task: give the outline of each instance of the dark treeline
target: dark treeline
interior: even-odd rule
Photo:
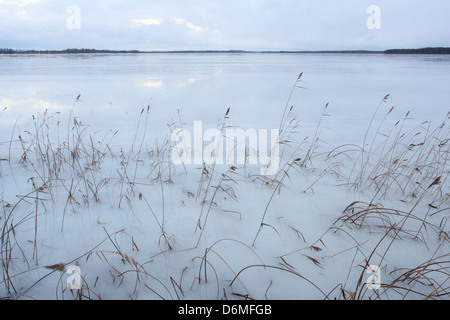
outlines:
[[[81,54],[104,53],[384,53],[381,51],[351,50],[335,51],[258,51],[236,50],[183,50],[161,51],[143,51],[133,50],[129,51],[123,50],[109,50],[87,49],[76,49],[54,50],[16,50],[7,48],[1,49],[0,47],[0,54]]]
[[[54,50],[18,50],[3,48],[5,49],[0,49],[0,54],[80,54],[103,53],[139,53],[139,51],[135,50],[128,51],[124,50],[107,50],[87,49],[84,48],[80,49],[76,49]]]
[[[386,49],[385,54],[450,54],[450,48],[438,47],[436,48],[430,48],[410,49],[393,49],[387,50]]]
[[[407,49],[391,49],[384,51],[351,50],[347,50],[335,51],[331,50],[327,51],[256,51],[234,50],[195,50],[173,51],[149,51],[127,50],[109,50],[87,49],[83,48],[79,49],[49,50],[18,50],[6,48],[0,48],[0,54],[100,54],[104,54],[113,53],[117,54],[134,53],[288,53],[338,53],[361,54],[437,54],[450,54],[450,48],[439,47],[435,48]]]

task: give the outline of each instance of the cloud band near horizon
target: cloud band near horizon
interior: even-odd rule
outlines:
[[[315,1],[293,0],[231,0],[227,1],[213,0],[200,0],[130,1],[44,0],[0,0],[0,47],[18,49],[56,50],[70,48],[88,48],[118,50],[225,50],[233,49],[248,50],[380,50],[391,48],[411,48],[437,46],[450,46],[450,24],[447,17],[450,10],[450,1],[442,0],[419,1],[415,0],[369,0],[344,0],[340,1],[326,0]],[[380,7],[381,29],[369,29],[366,22],[370,16],[366,9],[373,5]],[[77,19],[80,25],[76,28],[68,28],[68,19]],[[67,10],[71,5],[80,9],[77,13]]]

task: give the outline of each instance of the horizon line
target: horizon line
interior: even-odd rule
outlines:
[[[128,50],[118,49],[105,49],[83,48],[50,49],[22,49],[0,48],[0,54],[43,53],[61,53],[65,54],[76,53],[366,53],[370,54],[393,53],[441,53],[450,54],[450,47],[424,47],[422,48],[390,49],[380,50],[353,49],[337,50],[334,49],[330,50],[253,50],[231,49],[205,49],[195,50],[191,49],[181,50],[142,50],[132,49]]]

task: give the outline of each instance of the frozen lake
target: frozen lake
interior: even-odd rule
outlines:
[[[374,110],[385,95],[391,94],[385,110],[395,105],[392,121],[400,120],[410,109],[411,117],[420,122],[430,120],[436,123],[442,120],[449,109],[450,93],[450,56],[414,56],[371,54],[249,54],[124,54],[64,55],[0,55],[0,109],[8,108],[0,115],[2,142],[9,141],[13,126],[17,122],[18,129],[25,130],[31,116],[48,110],[49,114],[60,113],[59,118],[74,105],[75,116],[97,130],[119,130],[118,140],[123,139],[128,140],[133,132],[142,109],[151,106],[151,116],[149,120],[149,136],[161,137],[168,133],[167,124],[178,121],[178,110],[187,128],[198,120],[213,128],[230,106],[230,125],[246,128],[277,128],[292,87],[299,74],[303,71],[303,89],[297,89],[289,103],[295,107],[295,116],[303,122],[306,137],[309,127],[312,131],[326,103],[330,104],[323,134],[338,141],[355,138],[350,128],[367,127]],[[79,94],[81,99],[73,105]]]
[[[213,299],[250,297],[260,299],[341,299],[358,289],[365,297],[378,298],[380,293],[360,284],[368,263],[382,273],[383,283],[396,285],[381,294],[388,299],[413,296],[447,299],[448,263],[448,212],[449,208],[448,127],[435,131],[450,109],[450,56],[407,56],[375,54],[114,54],[110,55],[0,55],[0,199],[2,231],[0,297],[54,299],[75,297],[62,283],[72,278],[61,272],[77,265],[83,274],[83,284],[102,299],[176,299],[180,293],[187,299]],[[275,172],[265,177],[260,170],[266,162],[250,162],[231,164],[176,163],[168,156],[172,146],[161,141],[170,136],[169,124],[181,121],[188,130],[198,121],[203,121],[203,130],[214,129],[230,107],[227,125],[247,129],[278,129],[286,106],[294,106],[293,117],[301,122],[292,137],[287,129],[281,139],[293,141],[294,153],[281,153]],[[369,125],[377,106],[381,105],[375,123]],[[428,278],[409,277],[415,269]],[[330,103],[325,117],[320,121],[325,104]],[[320,140],[313,134],[320,122]],[[258,160],[268,155],[258,148]],[[395,126],[409,111],[408,120]],[[368,127],[377,134],[364,136]],[[194,138],[194,155],[200,143]]]

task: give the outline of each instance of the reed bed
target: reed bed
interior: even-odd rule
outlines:
[[[374,121],[389,101],[389,94],[381,100],[369,124],[361,145],[349,144],[330,146],[323,142],[322,131],[333,105],[325,104],[312,138],[304,138],[293,100],[293,92],[304,89],[301,73],[295,81],[280,119],[280,165],[276,175],[264,176],[248,164],[228,166],[212,164],[175,166],[169,158],[174,144],[167,139],[155,145],[148,142],[150,106],[143,108],[138,116],[134,140],[126,147],[113,145],[117,130],[100,134],[77,118],[72,109],[67,113],[65,125],[61,124],[61,115],[45,113],[31,116],[32,130],[14,133],[7,145],[8,156],[0,156],[1,252],[2,275],[0,297],[10,299],[277,299],[449,299],[450,293],[449,225],[448,161],[449,157],[449,113],[435,128],[431,122],[422,122],[411,130],[409,112],[391,127],[387,125],[394,108],[387,108],[380,124]],[[69,265],[78,265],[82,271],[80,290],[70,290],[64,285]],[[370,265],[379,265],[383,277],[378,289],[372,290],[365,282]],[[421,251],[423,260],[396,258],[405,248]],[[228,109],[217,125],[222,136],[232,120],[232,110]],[[327,210],[325,222],[315,222],[321,209],[314,205],[306,206],[305,201],[315,201]],[[339,201],[333,193],[355,198],[349,202]],[[169,126],[172,131],[183,126],[180,113],[180,121]]]

